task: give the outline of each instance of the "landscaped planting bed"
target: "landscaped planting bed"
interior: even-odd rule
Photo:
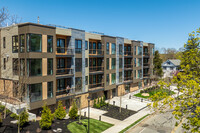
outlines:
[[[119,107],[112,105],[110,105],[106,106],[108,105],[98,108],[105,111],[109,111],[106,113],[102,115],[104,115],[115,119],[122,120],[123,120],[136,113],[138,112],[130,110],[122,108],[121,109],[121,114],[119,111],[120,107]]]

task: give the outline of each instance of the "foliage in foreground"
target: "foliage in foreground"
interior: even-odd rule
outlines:
[[[51,114],[51,110],[47,107],[46,103],[43,107],[41,118],[40,123],[39,121],[40,128],[45,130],[50,129],[52,124],[53,118],[54,117],[52,113]]]
[[[62,101],[59,101],[58,104],[58,106],[54,113],[55,117],[55,118],[60,120],[65,118],[66,116],[66,112],[63,106]]]
[[[161,66],[163,61],[162,60],[160,57],[160,55],[157,49],[155,52],[155,53],[153,61],[154,67],[154,75],[155,75],[159,78],[163,76],[163,73],[162,66]]]
[[[200,81],[200,52],[199,47],[200,41],[199,32],[200,34],[200,30],[199,28],[196,32],[192,32],[189,36],[187,43],[184,46],[184,50],[181,55],[180,53],[181,66],[182,72],[180,72],[176,75],[173,77],[172,82],[173,83],[177,84],[178,96],[179,97],[164,96],[164,100],[160,101],[159,102],[157,98],[154,98],[154,101],[153,106],[155,110],[162,111],[168,107],[169,107],[174,110],[173,114],[177,121],[176,125],[178,125],[181,121],[182,123],[182,127],[188,132],[200,132]],[[162,81],[158,82],[162,88],[169,88],[170,84],[168,84]],[[184,122],[183,119],[187,119]]]
[[[97,99],[97,103],[95,98],[94,101],[93,107],[95,108],[99,108],[104,106],[108,104],[105,102],[106,98],[105,100],[105,95],[102,97]]]
[[[0,128],[2,124],[2,114],[0,112]]]
[[[76,119],[78,116],[78,108],[75,101],[74,100],[71,108],[69,112],[69,115],[70,119]]]
[[[22,127],[28,123],[28,118],[29,116],[25,108],[20,114],[18,118],[19,119],[19,123],[17,123],[21,125],[19,126]]]
[[[93,133],[100,133],[113,126],[112,124],[108,123],[93,119],[90,119],[90,132]],[[73,133],[87,133],[88,129],[87,130],[88,126],[88,119],[85,119],[81,120],[81,123],[83,123],[83,125],[78,124],[76,121],[71,123],[67,125],[67,128]]]

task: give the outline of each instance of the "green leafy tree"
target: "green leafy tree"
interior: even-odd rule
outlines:
[[[0,128],[2,125],[2,114],[0,112]]]
[[[154,76],[155,74],[157,78],[159,78],[163,76],[163,72],[162,68],[161,64],[162,66],[162,58],[161,60],[160,55],[158,51],[156,49],[153,61],[154,67],[153,72],[154,70]]]
[[[70,119],[76,119],[78,116],[78,108],[75,101],[74,100],[71,108],[69,112],[69,115]]]
[[[54,113],[55,117],[55,118],[60,120],[66,117],[66,112],[63,106],[62,101],[59,101],[58,104],[58,106]]]
[[[181,124],[184,129],[188,132],[192,132],[193,133],[195,132],[200,133],[200,84],[199,80],[200,76],[200,52],[199,48],[200,38],[199,36],[200,30],[199,28],[196,32],[192,32],[189,36],[187,43],[184,45],[184,49],[182,53],[181,55],[180,53],[181,64],[181,68],[182,72],[180,72],[173,78],[172,83],[176,83],[179,94],[178,92],[178,97],[176,97],[166,96],[164,100],[163,101],[155,100],[153,104],[154,109],[157,110],[163,109],[169,107],[174,110],[173,113],[172,113],[177,120],[176,125],[177,125]],[[164,82],[160,82],[160,86],[165,87],[166,85]]]
[[[44,104],[42,112],[41,119],[39,123],[40,127],[45,130],[48,129],[50,129],[52,124],[53,118],[54,117],[52,113],[51,112],[51,111],[46,104]]]
[[[101,107],[105,104],[103,102],[103,98],[101,96],[100,101],[100,105]]]
[[[93,107],[96,108],[96,99],[94,99],[94,102]]]
[[[29,116],[25,108],[20,114],[18,118],[19,119],[19,123],[17,123],[21,125],[19,126],[22,127],[26,124],[28,123],[28,118]]]

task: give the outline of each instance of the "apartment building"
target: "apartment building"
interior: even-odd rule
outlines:
[[[137,90],[145,85],[150,84],[153,78],[153,66],[154,44],[150,43],[145,43],[141,41],[131,40],[124,38],[105,35],[101,33],[87,32],[77,29],[69,28],[53,25],[53,26],[30,23],[22,23],[6,27],[0,28],[0,48],[1,56],[0,60],[1,64],[0,75],[0,93],[9,90],[9,97],[18,97],[23,101],[27,103],[28,109],[34,112],[39,110],[43,105],[45,103],[51,107],[55,106],[60,99],[68,110],[70,108],[73,99],[77,99],[80,107],[83,108],[88,106],[87,97],[89,96],[92,100],[104,95],[107,99]]]

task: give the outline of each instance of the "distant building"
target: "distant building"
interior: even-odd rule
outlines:
[[[179,72],[180,64],[180,60],[176,59],[168,59],[168,60],[162,63],[163,72],[164,74],[163,73],[163,78],[169,77],[172,78],[175,73],[177,73],[178,70]]]

